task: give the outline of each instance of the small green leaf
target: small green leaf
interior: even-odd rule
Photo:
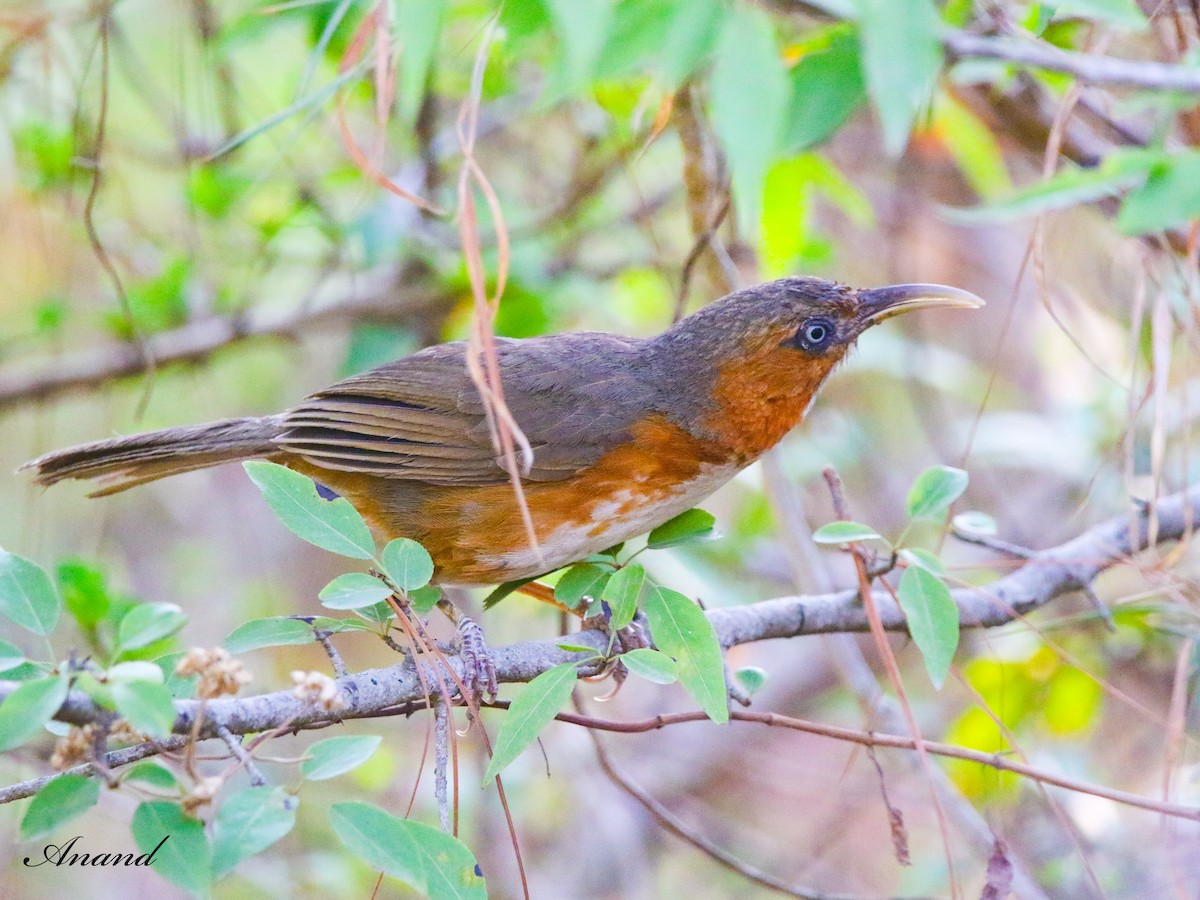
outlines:
[[[707,539],[714,535],[715,517],[701,509],[695,508],[686,511],[650,531],[647,547],[651,549],[661,549]]]
[[[416,541],[406,538],[399,538],[389,542],[384,548],[381,558],[384,570],[396,586],[405,591],[414,591],[428,584],[434,573],[434,564],[428,552]]]
[[[791,93],[783,146],[788,153],[800,151],[819,143],[834,133],[862,104],[866,96],[864,80],[860,62],[861,48],[855,35],[839,28],[828,47],[804,54],[790,71]]]
[[[81,775],[66,774],[56,777],[45,785],[33,798],[20,823],[19,839],[23,841],[33,841],[46,836],[59,826],[81,814],[96,804],[99,796],[100,786],[97,780]]]
[[[717,41],[714,66],[709,79],[710,110],[713,127],[728,157],[738,221],[752,235],[759,225],[765,175],[778,148],[790,93],[788,79],[774,35],[771,18],[762,10],[743,3],[731,7]]]
[[[331,609],[355,609],[375,604],[385,600],[392,594],[392,590],[377,578],[365,573],[349,573],[338,576],[321,590],[318,596],[324,606]]]
[[[68,683],[66,677],[57,676],[22,682],[0,705],[0,752],[23,745],[42,731],[43,725],[47,723],[61,707],[68,694]]]
[[[575,663],[569,662],[551,668],[535,677],[512,702],[496,738],[494,751],[483,779],[486,785],[537,738],[548,723],[553,720],[570,696],[578,676]]]
[[[919,567],[936,576],[943,576],[946,572],[945,566],[937,555],[922,548],[904,548],[897,553],[908,565]]]
[[[952,523],[955,528],[968,533],[988,536],[997,535],[998,527],[994,518],[986,513],[975,511],[968,511],[954,515]]]
[[[479,871],[476,859],[468,847],[456,838],[421,822],[405,821],[403,825],[421,857],[425,871],[426,887],[430,900],[487,900],[488,895],[485,882]]]
[[[362,764],[374,754],[383,739],[379,736],[364,735],[362,736],[337,736],[320,741],[310,746],[306,752],[306,758],[301,765],[301,774],[310,780],[325,780],[347,772]]]
[[[861,30],[864,68],[867,86],[882,127],[885,149],[893,156],[899,156],[906,147],[912,126],[922,108],[928,102],[934,80],[942,64],[943,52],[938,36],[939,20],[937,11],[931,0],[857,0]]]
[[[586,653],[596,655],[596,650],[595,648],[577,644],[565,643],[560,642],[555,646],[566,652],[575,653]]]
[[[667,27],[660,32],[660,51],[656,59],[665,83],[672,88],[678,87],[691,75],[712,51],[720,33],[728,10],[727,6],[719,0],[687,0],[687,2],[674,3],[675,11]]]
[[[106,672],[109,685],[122,682],[141,681],[150,682],[161,685],[165,680],[165,674],[162,667],[154,662],[139,660],[118,663],[110,667]]]
[[[356,801],[334,803],[330,808],[329,817],[333,830],[348,849],[370,866],[404,882],[415,891],[427,895],[427,880],[424,862],[410,834],[407,821],[392,815],[373,805]]]
[[[759,667],[743,667],[735,671],[735,677],[747,693],[752,695],[760,690],[766,685],[768,678],[766,671]]]
[[[153,857],[141,865],[151,864],[157,873],[172,883],[195,895],[206,895],[212,880],[212,851],[202,822],[185,814],[179,804],[167,801],[150,801],[141,803],[133,815],[131,829],[136,845],[143,855]]]
[[[232,654],[238,654],[265,647],[309,644],[315,640],[313,627],[301,620],[283,616],[252,620],[243,624],[230,633],[224,642],[225,648]]]
[[[631,673],[657,684],[671,684],[678,680],[678,667],[674,659],[662,652],[647,648],[639,648],[622,653],[619,659]]]
[[[55,628],[61,609],[61,601],[49,576],[40,566],[28,560],[0,549],[0,613],[24,628],[38,635],[47,635]]]
[[[373,559],[375,547],[370,531],[360,515],[345,498],[340,497],[331,501],[321,498],[313,481],[307,477],[277,464],[258,460],[243,463],[246,472],[260,490],[271,509],[286,527],[303,540],[334,553],[357,559]]]
[[[21,664],[27,659],[19,647],[5,640],[0,640],[0,672],[4,672]]]
[[[242,860],[261,852],[289,833],[294,826],[299,799],[281,787],[260,786],[247,788],[227,796],[222,803],[213,821],[213,869],[215,878],[220,878],[231,870]]]
[[[488,610],[510,595],[526,585],[538,579],[542,575],[536,575],[507,582],[498,586],[483,599],[483,609]]]
[[[921,568],[913,566],[906,569],[901,577],[898,592],[899,601],[906,617],[909,632],[922,654],[926,668],[935,687],[941,690],[959,641],[959,611],[942,579]]]
[[[646,576],[645,569],[639,564],[634,563],[617,570],[609,579],[603,588],[602,599],[608,604],[611,617],[608,625],[612,630],[617,631],[631,623],[637,611],[637,604]]]
[[[714,722],[724,724],[729,718],[723,656],[713,627],[700,607],[681,593],[656,585],[646,596],[644,606],[654,641],[658,649],[675,659],[679,668],[679,681]]]
[[[918,476],[909,492],[907,500],[907,512],[910,519],[917,520],[938,520],[944,517],[949,506],[962,495],[968,484],[968,476],[966,472],[957,468],[946,466],[934,466],[925,470]]]
[[[1117,227],[1126,235],[1141,235],[1180,226],[1200,216],[1200,153],[1190,152],[1167,157],[1163,165],[1152,170],[1144,184],[1130,192],[1122,203],[1117,220]]]
[[[442,595],[441,589],[433,585],[427,585],[408,592],[408,600],[413,610],[419,615],[426,615],[437,605]]]
[[[112,601],[108,593],[103,572],[85,563],[77,561],[70,561],[59,564],[57,568],[57,576],[63,601],[68,611],[83,628],[92,628],[103,619],[112,605]]]
[[[813,541],[819,544],[843,544],[867,540],[883,540],[882,536],[868,526],[852,521],[839,520],[827,524],[817,529],[813,534]]]
[[[179,783],[174,774],[158,763],[148,761],[134,764],[121,775],[122,782],[136,782],[164,790],[175,790],[179,789]]]
[[[592,563],[578,563],[565,570],[554,588],[554,595],[556,600],[573,610],[585,596],[595,599],[601,595],[610,572]]]
[[[112,694],[119,713],[134,729],[150,737],[161,738],[170,735],[177,715],[170,692],[164,685],[148,681],[120,681],[111,685]]]
[[[355,614],[363,617],[366,621],[381,624],[389,621],[395,617],[395,611],[388,602],[382,602],[374,605],[354,610]]]
[[[121,653],[144,647],[179,631],[187,621],[187,617],[177,605],[170,603],[145,603],[134,606],[122,617],[118,630],[118,646]]]

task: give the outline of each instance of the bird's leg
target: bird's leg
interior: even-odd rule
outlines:
[[[498,691],[498,678],[493,655],[485,640],[481,627],[448,600],[443,598],[438,601],[438,607],[454,624],[459,636],[460,650],[463,663],[462,681],[468,695],[464,700],[481,699],[486,695],[494,698]]]

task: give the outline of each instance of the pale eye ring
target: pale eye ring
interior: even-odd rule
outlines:
[[[827,317],[821,316],[809,319],[802,324],[796,336],[796,343],[800,348],[812,352],[824,351],[833,341],[836,335],[836,329],[834,323]]]

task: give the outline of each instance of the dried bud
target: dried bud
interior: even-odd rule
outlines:
[[[239,660],[235,659],[223,648],[193,648],[176,665],[175,674],[181,676],[200,675],[196,695],[203,699],[208,699],[228,694],[232,695],[237,693],[241,687],[251,681],[251,677]]]
[[[57,742],[50,758],[50,763],[55,770],[62,771],[78,764],[89,761],[92,757],[99,726],[92,722],[82,727],[72,726],[67,735]]]
[[[183,810],[190,815],[196,815],[200,807],[210,804],[212,800],[223,784],[224,779],[220,776],[200,777],[190,790],[188,795],[182,802]]]
[[[140,743],[145,742],[148,738],[143,734],[132,728],[123,718],[114,723],[109,732],[110,741],[122,743]]]
[[[308,672],[297,670],[290,674],[295,685],[294,694],[303,701],[317,705],[328,711],[341,710],[345,705],[345,700],[335,680],[322,673],[314,671]]]

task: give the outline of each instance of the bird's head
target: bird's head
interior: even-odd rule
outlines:
[[[676,382],[694,385],[712,384],[704,403],[706,430],[745,457],[753,457],[770,446],[799,421],[823,381],[866,329],[891,317],[922,308],[980,308],[984,301],[969,292],[943,285],[915,284],[859,289],[817,278],[791,277],[740,290],[687,317],[654,340],[663,358],[673,369]]]
[[[795,363],[820,360],[832,367],[866,329],[889,318],[918,309],[941,308],[977,308],[985,305],[979,297],[960,289],[936,284],[911,284],[861,289],[813,277],[789,277],[735,292],[681,321],[661,337],[711,350],[714,362],[733,354],[745,358],[781,350],[795,353]]]

